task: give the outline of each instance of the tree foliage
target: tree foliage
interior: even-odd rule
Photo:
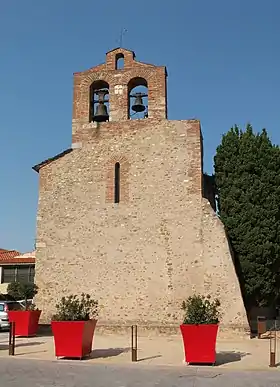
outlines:
[[[14,299],[19,300],[24,299],[25,301],[25,305],[26,311],[28,308],[28,304],[27,300],[32,298],[36,295],[38,291],[38,286],[33,283],[27,283],[13,282],[8,285],[7,290],[8,295],[12,296]]]
[[[248,303],[262,306],[275,303],[280,295],[280,167],[280,148],[272,144],[265,129],[260,133],[255,134],[250,124],[246,129],[244,132],[236,126],[223,136],[222,141],[218,148],[214,159],[215,179],[218,195],[219,213],[227,232],[237,260],[240,264],[244,285],[245,296]]]

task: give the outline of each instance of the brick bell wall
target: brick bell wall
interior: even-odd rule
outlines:
[[[110,85],[109,93],[110,107],[110,121],[123,121],[128,119],[128,94],[133,86],[137,84],[137,80],[142,79],[147,81],[149,92],[149,118],[157,118],[159,119],[166,118],[167,113],[166,92],[166,68],[163,66],[156,66],[135,61],[132,52],[123,49],[119,49],[107,54],[105,64],[97,66],[86,71],[74,74],[73,116],[73,144],[79,140],[79,135],[82,130],[82,125],[89,123],[89,100],[90,96],[89,89],[93,82],[101,80]],[[120,54],[124,55],[124,70],[115,70],[115,56]]]

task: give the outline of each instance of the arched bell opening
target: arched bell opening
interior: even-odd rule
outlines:
[[[120,70],[124,69],[124,54],[120,53],[118,53],[115,58],[115,68],[116,70]]]
[[[130,80],[128,84],[128,119],[141,119],[148,118],[148,84],[145,78],[137,77]]]
[[[99,80],[92,83],[90,87],[90,103],[89,122],[95,121],[96,122],[102,122],[109,121],[109,85],[106,81]]]

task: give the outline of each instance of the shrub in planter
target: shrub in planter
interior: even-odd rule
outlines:
[[[182,303],[182,308],[185,313],[183,324],[180,327],[183,339],[185,354],[185,360],[188,364],[193,363],[204,363],[215,364],[216,358],[216,343],[220,313],[219,307],[221,302],[217,299],[211,301],[211,296],[192,295],[187,300]]]
[[[51,326],[54,337],[55,349],[55,354],[57,358],[60,357],[77,358],[81,359],[91,353],[94,333],[97,321],[96,319],[98,312],[98,301],[91,299],[90,295],[82,293],[80,297],[76,295],[71,295],[67,297],[62,297],[61,301],[56,305],[57,313],[52,318]]]
[[[28,300],[33,298],[38,292],[38,288],[35,284],[31,283],[24,283],[14,282],[9,284],[7,289],[7,293],[16,300],[25,299],[23,310],[14,310],[8,311],[8,317],[10,322],[15,322],[15,334],[18,336],[26,336],[24,337],[34,336],[37,334],[39,322],[41,311],[36,308],[34,304],[29,304]]]

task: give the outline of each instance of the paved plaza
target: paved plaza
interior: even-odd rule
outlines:
[[[219,337],[217,344],[217,363],[215,367],[206,366],[188,366],[183,363],[183,348],[180,336],[148,336],[139,334],[139,340],[138,363],[131,363],[130,340],[130,335],[101,335],[96,331],[92,355],[87,359],[81,361],[75,360],[56,359],[54,353],[53,336],[39,336],[32,338],[16,338],[16,348],[14,357],[8,356],[8,333],[0,332],[0,386],[10,387],[17,386],[23,387],[27,386],[42,387],[56,386],[103,387],[166,386],[170,387],[191,386],[226,386],[262,386],[267,387],[280,386],[280,368],[269,368],[269,339],[260,340],[241,337]],[[280,352],[277,347],[276,362],[280,361]]]
[[[247,337],[224,337],[219,335],[217,343],[216,369],[261,370],[265,370],[269,369],[269,339],[250,339]],[[183,349],[182,340],[180,335],[167,336],[143,335],[140,330],[138,340],[138,363],[143,365],[164,366],[179,366],[183,365],[184,354]],[[83,363],[122,364],[131,364],[131,338],[130,334],[99,334],[96,329],[93,346],[93,351],[90,358],[83,360]],[[39,336],[31,338],[16,338],[15,358],[41,360],[56,360],[54,352],[53,336]],[[0,362],[3,357],[8,357],[8,333],[0,332]],[[280,362],[280,340],[277,341],[276,362]]]
[[[60,361],[56,362],[21,359],[12,359],[2,358],[0,362],[0,385],[7,387],[79,387],[171,387],[239,387],[273,387],[280,386],[280,373],[271,371],[234,371],[218,369],[207,370],[200,368],[157,366],[149,366],[138,363],[128,365],[98,364],[86,363],[82,362],[74,363]]]

